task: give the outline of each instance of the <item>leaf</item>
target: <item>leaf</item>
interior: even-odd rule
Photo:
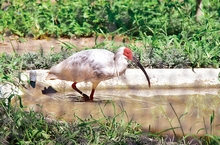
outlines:
[[[215,115],[213,110],[213,113],[210,117],[210,125],[214,124],[213,123],[213,122]]]
[[[45,139],[49,139],[51,135],[44,132],[41,133],[42,135]]]

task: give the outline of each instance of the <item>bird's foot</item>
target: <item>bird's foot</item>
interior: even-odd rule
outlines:
[[[82,94],[84,101],[91,101],[89,98],[89,96],[83,93]]]

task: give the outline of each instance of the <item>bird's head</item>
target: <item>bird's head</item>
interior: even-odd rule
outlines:
[[[131,50],[129,48],[125,47],[124,47],[123,51],[123,55],[126,56],[129,60],[133,60],[133,54]]]
[[[130,49],[126,47],[122,47],[118,49],[120,50],[118,51],[123,51],[123,55],[126,56],[127,59],[132,61],[142,70],[146,77],[148,82],[149,88],[150,86],[150,81],[149,77],[146,72],[144,68],[139,61],[133,54],[131,50],[132,49]]]

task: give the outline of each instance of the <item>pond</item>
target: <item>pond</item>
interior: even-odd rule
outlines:
[[[91,115],[95,118],[103,118],[103,111],[105,116],[112,116],[121,113],[124,109],[128,116],[124,115],[124,119],[128,121],[132,119],[141,125],[145,131],[150,130],[156,132],[171,128],[171,127],[180,127],[180,125],[177,118],[179,117],[183,130],[185,134],[194,134],[201,135],[207,133],[212,133],[216,135],[220,135],[220,88],[209,88],[192,89],[188,88],[174,89],[110,89],[100,89],[96,91],[95,97],[93,102],[82,102],[78,101],[81,96],[74,91],[69,91],[60,93],[42,94],[43,86],[38,86],[34,89],[29,87],[22,97],[23,105],[27,106],[37,111],[41,111],[50,118],[61,120],[70,121],[77,118],[73,117],[75,115],[81,118],[86,118]],[[176,128],[175,131],[177,134],[182,135],[182,132],[180,128]],[[215,118],[211,126],[210,124],[210,117],[214,114]],[[171,130],[164,133],[172,135],[173,133]],[[89,94],[89,90],[83,90],[88,94]],[[113,103],[107,103],[110,99]]]

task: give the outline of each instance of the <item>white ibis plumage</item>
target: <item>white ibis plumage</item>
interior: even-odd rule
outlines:
[[[70,81],[75,82],[72,84],[72,88],[83,96],[85,101],[92,100],[93,100],[94,93],[97,86],[101,81],[110,79],[121,75],[126,71],[128,63],[127,60],[135,61],[133,62],[142,70],[146,77],[148,82],[149,88],[150,86],[150,80],[145,70],[138,60],[134,56],[132,52],[129,48],[126,47],[122,47],[117,50],[115,54],[107,50],[103,49],[93,49],[81,51],[74,54],[53,67],[49,70],[48,79],[58,79]],[[76,85],[79,82],[88,82],[88,81],[92,83],[92,89],[91,93],[89,97],[77,88]]]

